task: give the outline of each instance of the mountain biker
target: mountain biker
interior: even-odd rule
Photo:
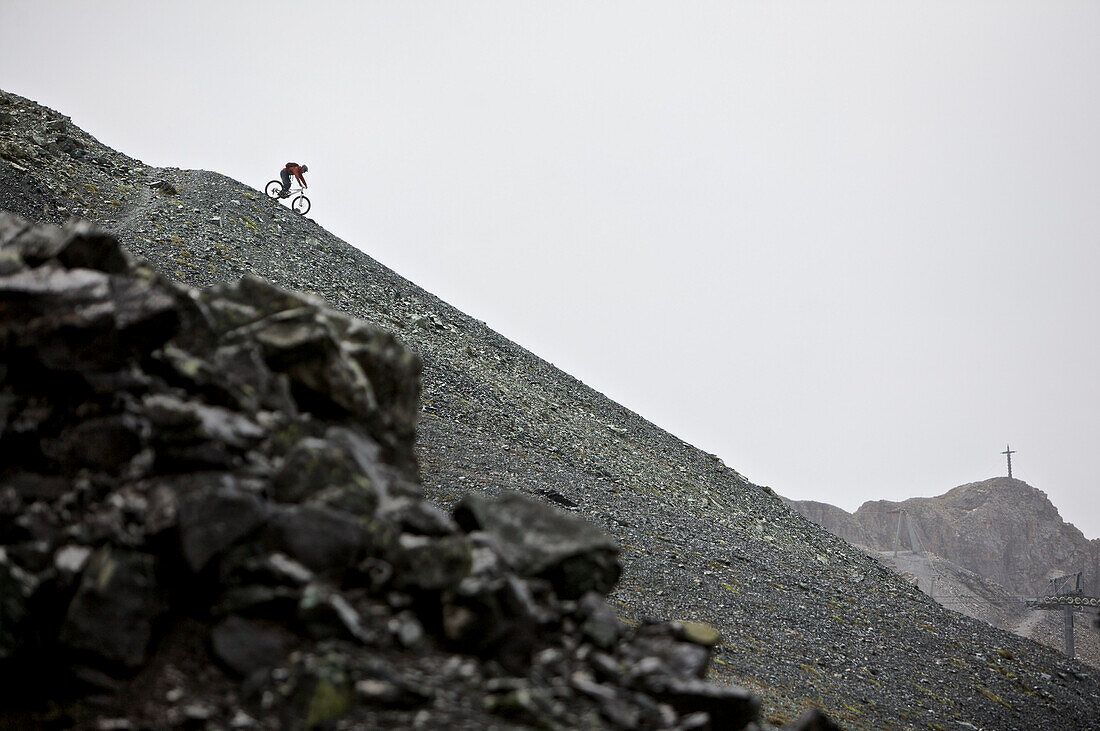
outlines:
[[[279,197],[285,198],[289,196],[290,180],[290,176],[292,173],[303,188],[309,188],[301,174],[308,171],[308,165],[299,165],[293,162],[288,162],[281,171],[280,175],[282,182],[282,190]]]

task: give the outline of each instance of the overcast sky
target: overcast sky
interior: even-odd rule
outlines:
[[[290,159],[308,164],[313,217],[330,231],[583,381],[786,497],[827,501],[852,511],[866,500],[940,494],[957,485],[1005,474],[1004,448],[1012,442],[1015,475],[1047,493],[1063,515],[1091,538],[1100,537],[1100,285],[1100,2],[683,2],[520,2],[57,2],[0,0],[0,86],[59,110],[102,142],[153,165],[216,170],[260,188]]]

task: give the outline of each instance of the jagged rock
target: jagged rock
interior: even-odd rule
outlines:
[[[473,495],[465,497],[455,510],[455,518],[465,531],[484,531],[500,542],[502,558],[515,570],[523,575],[545,578],[551,582],[560,597],[567,599],[578,598],[588,591],[607,594],[618,579],[621,569],[617,559],[618,547],[607,535],[584,520],[563,514],[529,498],[513,493],[505,493],[495,502]]]
[[[369,480],[344,449],[325,440],[314,438],[308,438],[300,441],[288,455],[282,469],[276,474],[272,484],[272,496],[280,502],[302,502],[324,489],[338,488],[344,491],[352,490],[358,499],[364,516],[372,515],[380,500]]]
[[[56,438],[42,440],[42,453],[56,464],[70,470],[87,468],[117,473],[142,451],[149,426],[133,414],[116,414],[86,420],[64,428]]]
[[[27,472],[19,472],[5,480],[7,486],[13,490],[21,499],[31,503],[42,500],[51,500],[59,498],[68,492],[72,486],[70,481],[60,476],[38,474]]]
[[[327,508],[309,505],[276,508],[268,523],[265,540],[267,545],[291,557],[315,573],[338,577],[358,563],[362,554],[372,543],[374,538],[356,518]]]
[[[792,507],[835,535],[865,547],[915,585],[932,594],[946,607],[1061,650],[1065,647],[1062,620],[1058,613],[1029,609],[1018,597],[1036,597],[1049,592],[1048,578],[1082,572],[1081,590],[1087,597],[1100,595],[1100,541],[1088,541],[1074,526],[1064,521],[1044,493],[1017,479],[1002,477],[957,487],[940,496],[902,501],[868,501],[853,514],[828,505],[803,501],[789,502]],[[1078,633],[1075,655],[1094,666],[1100,666],[1100,639],[1094,634]],[[910,523],[921,554],[912,554]],[[898,532],[899,510],[903,510],[906,520]]]
[[[211,645],[215,656],[228,667],[240,676],[247,676],[259,670],[272,667],[281,662],[293,641],[293,635],[275,623],[250,621],[237,615],[231,615],[211,630]]]
[[[369,678],[359,681],[355,684],[355,693],[362,701],[372,704],[392,708],[408,709],[420,707],[431,700],[431,696],[408,684],[396,679]]]
[[[394,567],[393,585],[400,589],[424,592],[436,592],[456,587],[469,572],[471,564],[471,549],[469,543],[462,536],[452,536],[437,538],[404,534],[400,538],[397,546],[393,549],[391,562]]]
[[[589,592],[583,596],[578,605],[578,615],[584,619],[580,629],[588,639],[600,648],[610,648],[616,645],[625,632],[625,627],[608,605],[603,601],[601,596],[595,592]]]
[[[134,265],[132,259],[124,250],[117,246],[107,233],[86,221],[77,221],[63,229],[49,228],[39,228],[11,223],[0,233],[0,245],[7,248],[9,255],[13,254],[28,266],[34,268],[52,260],[69,269],[95,270],[108,274],[124,274]]]
[[[179,531],[183,555],[193,573],[201,571],[211,559],[223,553],[239,540],[259,528],[268,519],[269,509],[256,496],[228,486],[220,490],[202,493],[184,498],[179,507]]]
[[[95,662],[131,670],[143,665],[153,634],[153,623],[168,609],[156,576],[156,559],[152,555],[103,547],[94,555],[86,568],[79,588],[69,607],[58,637],[63,645]]]
[[[143,413],[156,430],[151,440],[157,449],[158,458],[166,470],[183,471],[234,467],[242,460],[242,452],[265,436],[265,430],[247,417],[222,407],[186,402],[171,396],[158,394],[144,398]]]
[[[276,552],[257,556],[250,555],[237,565],[230,567],[230,576],[228,583],[280,585],[299,586],[307,584],[315,578],[315,574],[300,563],[281,553]]]
[[[654,678],[647,681],[647,689],[657,698],[668,703],[681,714],[704,712],[708,714],[712,728],[742,728],[758,720],[761,701],[743,689],[717,686],[699,679],[678,679]]]
[[[403,531],[411,534],[440,537],[450,535],[458,532],[458,527],[451,517],[438,508],[422,501],[406,498],[401,498],[388,501],[380,515],[400,526]]]
[[[505,576],[489,579],[483,576],[465,578],[443,608],[443,630],[446,637],[455,647],[464,651],[493,657],[510,672],[521,673],[530,665],[531,656],[537,646],[539,637],[544,627],[552,625],[561,618],[556,604],[547,597],[539,596],[528,581],[512,576]]]
[[[0,661],[10,659],[21,646],[24,640],[21,628],[29,613],[25,595],[27,588],[17,577],[20,571],[10,563],[4,551],[0,548]]]
[[[309,635],[316,639],[342,637],[369,642],[370,638],[364,631],[359,616],[343,596],[322,584],[310,584],[304,589],[298,608],[298,619]]]

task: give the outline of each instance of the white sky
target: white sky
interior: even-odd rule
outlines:
[[[150,164],[216,170],[261,188],[289,158],[306,163],[315,220],[392,268],[611,397],[787,497],[827,501],[852,511],[865,500],[939,494],[957,485],[1004,474],[1003,448],[1012,442],[1015,475],[1048,493],[1063,515],[1091,537],[1100,537],[1100,438],[1100,2],[1076,2],[565,2],[57,2],[0,0],[0,86],[63,112],[103,142]]]

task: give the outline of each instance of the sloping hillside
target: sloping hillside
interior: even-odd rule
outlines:
[[[422,479],[435,501],[449,505],[463,495],[517,488],[580,515],[613,533],[623,548],[624,574],[613,596],[625,618],[699,619],[720,628],[717,679],[737,682],[763,694],[767,719],[781,724],[807,703],[819,705],[853,728],[1090,728],[1100,716],[1100,678],[1094,670],[1029,641],[944,609],[881,564],[787,508],[770,490],[751,484],[719,460],[682,442],[402,278],[356,249],[252,188],[212,172],[152,168],[106,148],[58,115],[15,95],[0,96],[0,207],[46,222],[81,215],[112,229],[129,249],[169,276],[196,286],[228,281],[250,272],[282,286],[318,294],[337,310],[369,320],[399,335],[424,361],[422,412],[417,435]],[[172,183],[175,195],[150,187],[161,181]]]

